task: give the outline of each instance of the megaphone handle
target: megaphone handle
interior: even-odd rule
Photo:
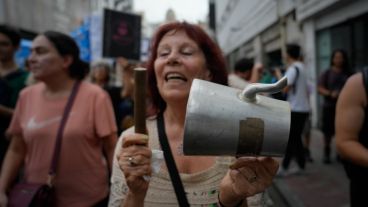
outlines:
[[[146,134],[146,69],[144,68],[135,68],[134,71],[134,77],[135,81],[134,88],[134,114],[135,132],[137,133]]]

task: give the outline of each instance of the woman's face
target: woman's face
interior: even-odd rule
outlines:
[[[154,66],[158,89],[162,97],[166,102],[170,101],[186,101],[188,98],[191,85],[194,78],[210,80],[211,75],[206,66],[206,60],[202,51],[194,41],[188,37],[184,31],[174,31],[174,30],[165,34],[158,45],[157,51],[157,55]]]
[[[62,73],[66,72],[69,65],[68,61],[60,55],[56,49],[50,41],[43,35],[39,35],[33,41],[31,49],[31,53],[28,59],[30,71],[34,74],[35,79],[41,80],[46,80],[47,78],[52,76],[55,77]]]
[[[342,67],[344,60],[344,58],[341,52],[336,52],[333,57],[333,65],[337,67]]]

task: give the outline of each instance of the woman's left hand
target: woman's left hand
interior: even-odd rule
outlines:
[[[264,191],[268,187],[272,184],[272,180],[276,173],[278,169],[279,164],[275,159],[268,157],[241,157],[236,160],[236,162],[230,166],[230,169],[226,175],[223,179],[220,186],[220,193],[219,197],[222,204],[226,206],[233,206],[235,205],[247,197],[252,196],[259,193]]]

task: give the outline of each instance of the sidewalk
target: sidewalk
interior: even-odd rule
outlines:
[[[349,184],[343,168],[342,164],[336,161],[336,152],[335,147],[333,147],[332,158],[332,163],[327,165],[322,163],[323,147],[323,137],[321,132],[316,130],[312,130],[311,139],[311,144],[310,148],[314,162],[308,162],[306,168],[306,173],[299,175],[291,175],[284,177],[274,179],[274,183],[269,192],[275,192],[281,196],[281,198],[276,198],[274,193],[270,193],[273,202],[273,206],[311,207],[349,207]],[[295,162],[292,162],[290,169],[296,166]]]

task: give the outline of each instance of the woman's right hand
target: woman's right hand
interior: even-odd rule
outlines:
[[[129,134],[124,137],[123,140],[121,153],[118,156],[119,165],[125,176],[127,184],[129,188],[129,194],[134,197],[140,199],[144,198],[146,194],[149,185],[149,181],[142,176],[151,176],[151,159],[152,153],[148,145],[148,136],[143,134]]]
[[[8,205],[8,198],[6,194],[7,193],[2,193],[4,192],[0,193],[0,207],[7,207]]]

